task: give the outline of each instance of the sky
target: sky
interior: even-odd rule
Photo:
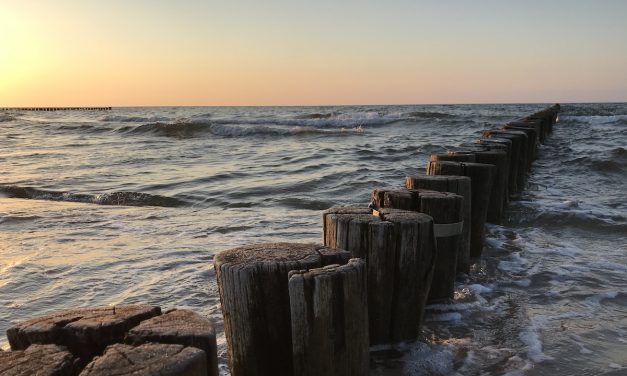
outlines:
[[[281,1],[201,0],[0,0],[0,106],[150,106],[295,105],[588,102],[627,101],[627,0],[544,0],[386,1],[354,0]]]

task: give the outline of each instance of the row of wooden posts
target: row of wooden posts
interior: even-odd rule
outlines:
[[[472,262],[481,256],[485,239],[485,222],[502,224],[508,202],[524,189],[528,173],[538,154],[538,146],[549,137],[561,106],[555,105],[524,118],[510,122],[499,129],[484,131],[479,140],[462,144],[443,153],[433,154],[426,167],[426,175],[406,176],[405,187],[375,189],[369,206],[336,207],[323,212],[323,244],[278,243],[253,245],[222,251],[214,260],[227,341],[230,372],[232,376],[269,375],[367,375],[369,369],[370,349],[417,340],[426,305],[435,302],[445,302],[453,298],[456,275],[469,272]]]
[[[112,107],[11,107],[7,108],[0,108],[0,111],[108,111],[112,110]]]

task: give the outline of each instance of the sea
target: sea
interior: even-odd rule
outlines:
[[[68,308],[142,302],[169,308],[189,308],[216,321],[222,375],[227,375],[226,345],[212,260],[222,250],[258,242],[322,242],[321,211],[336,205],[368,204],[373,188],[402,186],[405,176],[423,173],[430,155],[479,138],[483,132],[547,107],[553,103],[534,104],[283,107],[127,107],[108,111],[0,112],[0,348],[8,349],[5,330],[20,320]],[[540,150],[525,190],[511,201],[502,225],[488,225],[484,256],[474,264],[469,275],[459,278],[453,303],[429,306],[420,340],[373,354],[371,375],[627,375],[627,103],[595,103],[591,104],[564,104],[554,131]]]

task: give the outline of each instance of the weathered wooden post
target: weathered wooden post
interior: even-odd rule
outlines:
[[[528,144],[528,148],[527,153],[529,160],[529,168],[530,170],[533,161],[537,159],[537,150],[539,141],[537,132],[535,128],[533,127],[523,125],[520,123],[511,122],[506,124],[502,129],[508,130],[523,131],[527,136]]]
[[[512,145],[514,149],[518,150],[517,179],[517,186],[521,192],[526,184],[527,176],[527,172],[530,166],[528,163],[527,152],[528,149],[527,144],[527,135],[523,132],[500,130],[483,131],[483,137],[488,139],[493,138],[497,138],[508,139],[512,141]]]
[[[289,276],[289,287],[293,352],[294,376],[321,375],[337,376],[350,375],[359,376],[368,374],[369,366],[369,349],[366,262],[362,259],[352,259],[345,265],[332,265],[307,271],[290,271]]]
[[[425,192],[420,194],[420,211],[433,217],[434,221],[434,231],[438,252],[436,259],[434,275],[429,297],[431,303],[453,298],[458,265],[461,263],[463,268],[467,269],[462,271],[468,274],[470,262],[466,255],[461,255],[465,260],[458,260],[463,225],[462,216],[462,210],[463,196],[448,192]]]
[[[469,147],[460,147],[447,152],[452,155],[469,153],[474,154],[476,163],[495,165],[495,171],[486,220],[490,223],[501,224],[503,216],[504,209],[508,202],[508,187],[509,159],[506,151],[498,149],[493,149],[484,145],[473,144]]]
[[[216,335],[213,324],[206,318],[192,311],[184,309],[174,309],[168,311],[163,314],[144,321],[129,331],[125,338],[125,343],[133,345],[138,345],[151,342],[155,343],[174,344],[198,348],[204,351],[206,356],[206,368],[208,376],[218,376],[217,353]]]
[[[348,261],[349,253],[313,244],[287,243],[268,243],[245,246],[224,251],[215,256],[214,262],[224,320],[224,331],[227,339],[230,371],[233,376],[250,375],[293,375],[292,354],[291,320],[288,287],[288,273],[292,270],[303,270],[322,267],[331,264],[342,264]]]
[[[508,191],[509,197],[511,197],[518,192],[518,188],[517,184],[518,178],[518,154],[514,148],[511,140],[502,138],[491,138],[487,139],[481,139],[476,142],[480,144],[488,146],[491,148],[495,147],[504,148],[507,150],[509,158],[508,177]]]
[[[102,356],[97,357],[81,372],[80,376],[140,375],[179,376],[207,376],[205,352],[195,347],[185,347],[181,345],[154,343],[147,343],[136,347],[123,344],[115,344],[108,347]]]
[[[461,272],[468,273],[470,266],[470,253],[462,254],[461,244],[463,224],[462,220],[463,196],[448,192],[441,192],[421,189],[413,190],[402,188],[378,189],[373,191],[371,204],[376,210],[383,212],[387,209],[398,209],[416,211],[426,214],[432,217],[434,221],[434,234],[436,238],[437,252],[434,275],[429,295],[430,302],[453,298],[455,281],[458,268]]]
[[[142,321],[160,314],[160,307],[145,305],[119,305],[111,307],[98,307],[74,309],[53,313],[21,322],[7,330],[7,336],[12,350],[24,350],[33,344],[54,344],[64,346],[73,354],[83,360],[87,360],[103,352],[106,346],[123,341],[126,332],[137,325]]]
[[[4,351],[0,350],[0,374],[8,376],[21,376],[40,375],[63,376],[74,376],[78,373],[77,360],[66,348],[54,344],[42,345],[34,344],[24,350],[12,351]]]
[[[432,279],[436,255],[436,250],[433,235],[433,221],[431,217],[421,213],[398,210],[392,213],[381,213],[379,217],[368,213],[372,210],[358,207],[331,208],[323,213],[325,245],[332,247],[342,247],[350,252],[352,256],[365,259],[367,264],[369,336],[371,345],[380,345],[415,340],[418,335],[419,329]]]
[[[405,185],[408,189],[420,190],[418,189],[432,190],[440,192],[449,192],[457,194],[463,197],[462,208],[462,219],[463,223],[457,267],[458,272],[468,273],[470,269],[470,255],[472,216],[472,200],[471,179],[464,176],[433,176],[420,175],[416,176],[406,176]]]
[[[485,238],[485,225],[492,186],[492,181],[494,178],[495,169],[494,165],[473,163],[447,162],[429,161],[427,168],[427,175],[453,175],[466,176],[471,178],[471,197],[472,202],[471,207],[471,238],[470,253],[471,257],[480,257],[482,252]]]

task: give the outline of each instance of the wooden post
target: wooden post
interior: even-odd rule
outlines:
[[[457,194],[463,197],[462,208],[462,232],[458,257],[457,272],[469,273],[470,269],[470,257],[472,217],[472,201],[471,178],[463,176],[433,176],[419,175],[417,176],[407,176],[405,180],[405,184],[408,189],[418,189],[432,190],[440,192],[449,192]]]
[[[537,131],[536,133],[536,128],[522,125],[517,125],[520,123],[508,123],[502,128],[508,130],[513,130],[525,132],[527,134],[528,144],[528,149],[527,154],[529,158],[529,168],[530,170],[533,161],[537,159],[537,150],[539,141]]]
[[[462,217],[463,203],[463,197],[454,193],[420,189],[378,189],[373,191],[371,204],[376,210],[381,211],[385,209],[398,209],[416,211],[429,215],[433,218],[437,248],[437,254],[434,275],[428,300],[432,302],[453,297],[454,287],[457,271],[468,273],[470,268],[470,253],[463,254],[461,246],[463,223]],[[440,229],[447,229],[447,233]]]
[[[460,152],[458,153],[444,153],[432,154],[429,161],[446,161],[461,162],[465,162],[476,163],[476,158],[473,153],[466,153]]]
[[[430,161],[427,167],[427,175],[453,175],[466,176],[471,178],[471,214],[472,218],[471,223],[471,234],[470,257],[481,257],[485,238],[485,225],[492,186],[495,170],[495,166],[486,164]]]
[[[12,350],[23,350],[34,344],[55,344],[67,347],[71,353],[85,361],[102,352],[110,344],[122,342],[126,332],[137,325],[142,321],[161,314],[160,307],[145,305],[119,305],[117,306],[73,309],[54,313],[22,322],[7,330],[7,336]]]
[[[188,347],[195,347],[204,351],[206,356],[206,367],[208,376],[218,376],[217,355],[217,349],[215,331],[213,324],[206,318],[192,311],[184,309],[173,309],[163,314],[144,321],[129,331],[124,339],[127,344],[138,345],[150,342],[157,343],[182,345]]]
[[[447,192],[435,192],[431,193],[425,192],[420,195],[421,211],[433,217],[434,221],[434,233],[436,240],[438,252],[432,285],[429,296],[430,303],[454,298],[454,291],[458,265],[469,269],[470,261],[466,255],[461,255],[466,259],[458,260],[463,225],[462,212],[463,196]]]
[[[28,347],[27,349],[19,351],[2,351],[0,348],[0,374],[8,376],[22,376],[39,375],[62,376],[75,376],[80,371],[77,366],[77,361],[72,354],[63,347],[56,345],[40,345],[36,344]]]
[[[228,346],[230,372],[233,376],[250,375],[293,375],[292,346],[288,285],[288,271],[316,268],[323,266],[323,259],[332,264],[342,264],[349,260],[348,252],[326,249],[320,245],[292,243],[268,243],[245,246],[224,251],[215,256],[214,262],[224,320],[224,328]]]
[[[367,264],[369,335],[371,345],[389,344],[414,340],[418,337],[419,328],[432,278],[435,261],[436,251],[433,235],[433,221],[431,217],[421,213],[398,210],[392,213],[380,213],[381,217],[363,213],[365,208],[332,208],[323,213],[325,244],[331,247],[342,247],[350,252],[352,256],[365,259]]]
[[[518,150],[517,179],[517,186],[521,192],[526,184],[527,176],[527,172],[530,166],[528,163],[527,152],[528,148],[527,145],[527,135],[523,132],[500,130],[493,130],[489,131],[483,131],[483,138],[502,138],[511,140],[514,149]]]
[[[108,347],[102,356],[97,357],[79,374],[82,376],[141,375],[178,376],[207,376],[205,351],[192,347],[185,347],[180,345],[151,343],[147,343],[136,347],[122,344],[115,344]]]
[[[477,163],[494,165],[496,169],[495,171],[486,220],[488,223],[501,224],[503,217],[504,209],[508,202],[508,187],[509,159],[506,151],[477,145],[478,147],[471,148],[463,147],[447,151],[451,154],[462,153],[462,154],[471,153],[475,155],[475,159]]]
[[[366,264],[363,259],[352,259],[345,265],[332,265],[307,271],[290,271],[289,276],[289,287],[293,352],[294,376],[316,376],[320,375],[339,376],[356,376],[367,375],[369,370],[369,348]]]
[[[491,138],[487,139],[481,139],[477,141],[478,143],[492,147],[506,148],[509,157],[508,178],[508,193],[510,198],[518,192],[517,180],[518,174],[518,155],[513,148],[512,141],[508,139],[498,138]]]

